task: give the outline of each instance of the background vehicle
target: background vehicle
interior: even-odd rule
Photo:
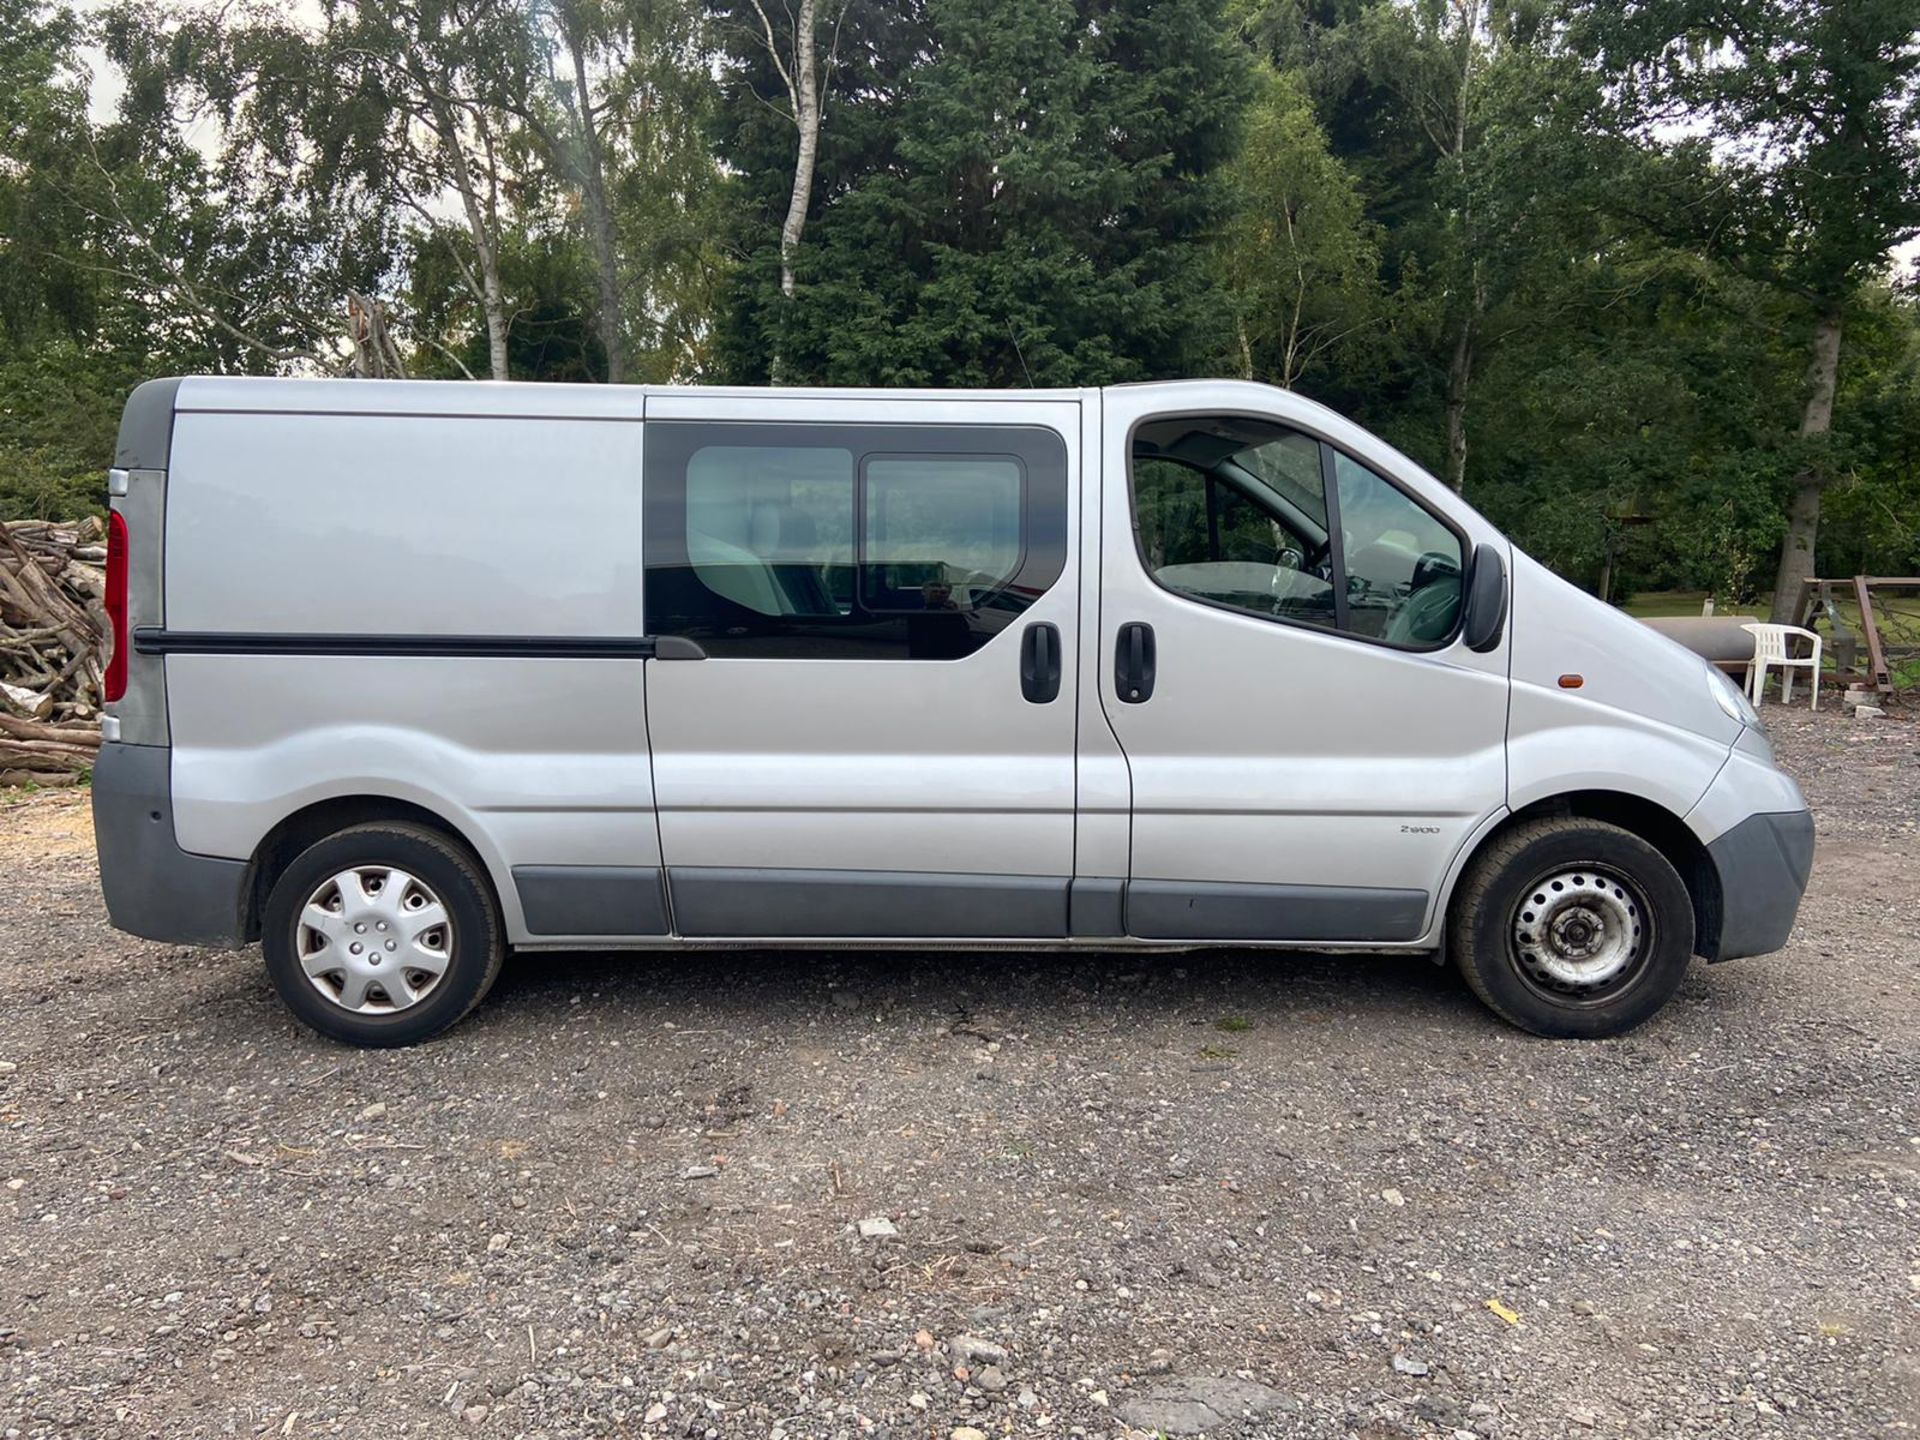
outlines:
[[[704,944],[1262,945],[1446,951],[1496,1012],[1542,1035],[1613,1035],[1657,1011],[1695,954],[1722,960],[1784,944],[1811,861],[1812,823],[1737,690],[1697,659],[1528,561],[1455,495],[1367,432],[1299,396],[1251,384],[1203,381],[1055,392],[758,391],[188,378],[148,383],[129,401],[112,478],[117,697],[94,783],[103,886],[115,925],[155,939],[262,947],[279,993],[315,1029],[362,1044],[407,1044],[452,1024],[486,993],[507,946],[668,948]]]

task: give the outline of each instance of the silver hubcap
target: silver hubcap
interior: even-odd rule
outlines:
[[[412,875],[393,867],[366,866],[340,872],[319,886],[301,909],[297,948],[302,969],[315,989],[333,1004],[356,1013],[390,1013],[411,1007],[427,997],[443,978],[452,957],[454,939],[451,919],[433,891]]]
[[[1556,872],[1542,878],[1527,893],[1516,911],[1512,932],[1514,951],[1524,972],[1537,983],[1551,989],[1584,995],[1620,981],[1642,956],[1648,919],[1645,901],[1626,879],[1590,867]]]

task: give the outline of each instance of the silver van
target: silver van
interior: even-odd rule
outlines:
[[[405,1045],[443,1030],[480,1002],[509,949],[937,945],[1163,949],[1226,945],[1423,952],[1450,959],[1495,1013],[1543,1036],[1607,1036],[1644,1022],[1675,992],[1692,955],[1719,961],[1783,946],[1810,870],[1813,822],[1739,690],[1698,658],[1551,575],[1406,456],[1316,403],[1260,385],[1212,380],[1028,393],[673,388],[196,378],[149,381],[127,403],[110,483],[111,717],[92,784],[103,889],[116,926],[161,941],[233,947],[260,940],[271,979],[296,1016],[325,1034],[363,1045]]]

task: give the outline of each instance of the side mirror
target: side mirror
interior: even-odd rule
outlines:
[[[1465,615],[1462,630],[1462,640],[1473,652],[1486,653],[1497,648],[1502,638],[1507,613],[1508,589],[1505,563],[1499,548],[1493,544],[1483,543],[1475,547],[1466,584]]]

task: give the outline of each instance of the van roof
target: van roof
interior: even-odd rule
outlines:
[[[1007,402],[1075,402],[1091,392],[1084,389],[941,389],[622,385],[430,380],[361,380],[259,377],[193,376],[180,378],[174,407],[183,411],[281,411],[432,415],[483,415],[639,419],[647,398],[681,396],[800,399],[848,399]]]

